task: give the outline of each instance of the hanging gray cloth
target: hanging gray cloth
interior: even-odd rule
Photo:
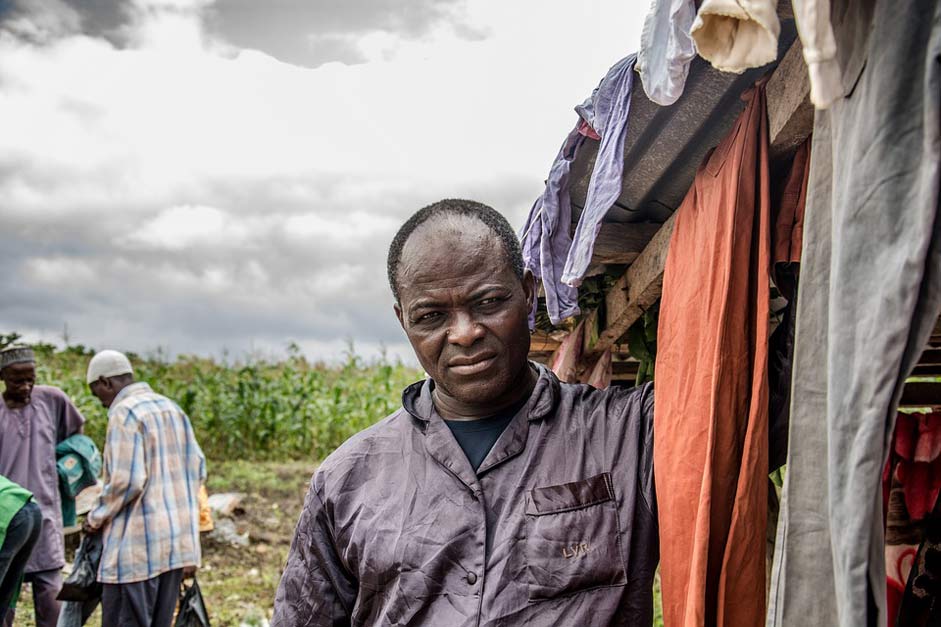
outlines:
[[[816,112],[799,290],[788,464],[776,545],[768,626],[829,625],[844,627],[886,623],[886,581],[883,544],[881,476],[904,383],[924,347],[941,309],[941,223],[938,210],[941,149],[941,4],[934,0],[870,0],[848,3],[852,10],[839,9],[847,0],[834,1],[834,15],[857,17],[843,21],[839,28],[860,37],[840,38],[845,95],[828,110]],[[866,63],[853,63],[861,53]]]

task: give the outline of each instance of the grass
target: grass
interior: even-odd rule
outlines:
[[[237,461],[217,463],[208,483],[210,493],[225,491],[244,492],[246,496],[244,503],[246,514],[236,521],[239,529],[249,532],[250,546],[237,548],[213,541],[204,542],[204,562],[199,581],[214,625],[262,624],[260,619],[270,619],[277,587],[310,478],[316,465],[308,462],[270,463],[254,463]]]
[[[138,379],[148,382],[157,391],[175,400],[190,417],[202,448],[209,459],[248,459],[253,460],[322,459],[349,437],[396,410],[400,405],[401,390],[407,385],[424,377],[420,370],[381,357],[367,361],[350,350],[341,364],[309,363],[295,348],[284,361],[273,362],[262,360],[230,364],[204,358],[182,356],[171,362],[158,356],[151,358],[132,357]],[[85,382],[85,370],[93,351],[79,345],[58,350],[50,345],[38,345],[37,377],[38,383],[58,386],[72,398],[87,420],[85,432],[102,448],[108,423],[105,411],[91,394]]]

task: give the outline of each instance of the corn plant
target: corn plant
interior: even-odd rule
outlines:
[[[183,355],[171,361],[161,354],[147,358],[130,354],[138,380],[147,381],[157,391],[175,400],[190,418],[204,452],[211,459],[285,460],[290,459],[322,459],[353,434],[371,425],[399,408],[402,388],[422,377],[421,371],[383,356],[370,360],[363,359],[350,348],[341,364],[310,363],[295,349],[282,361],[254,360],[242,363],[230,364],[211,359]],[[85,432],[102,447],[107,426],[106,411],[90,393],[83,375],[93,351],[83,346],[71,346],[61,350],[47,344],[34,345],[37,355],[38,383],[59,386],[71,397],[87,420]]]

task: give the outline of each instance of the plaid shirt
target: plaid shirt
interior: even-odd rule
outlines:
[[[205,460],[187,416],[173,401],[156,393],[145,383],[135,383],[123,389],[114,400],[108,412],[109,421],[104,456],[104,486],[99,505],[87,516],[93,527],[104,528],[104,546],[98,576],[102,583],[130,583],[149,579],[171,570],[200,564],[198,489],[205,478]]]

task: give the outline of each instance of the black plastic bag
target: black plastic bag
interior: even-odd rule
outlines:
[[[183,585],[183,589],[179,601],[178,615],[173,627],[210,627],[207,610],[197,581],[194,577],[194,583],[190,586]]]
[[[100,598],[102,593],[102,586],[97,580],[97,573],[102,553],[103,541],[101,532],[91,535],[85,535],[82,539],[76,554],[76,558],[72,571],[65,581],[56,598],[61,601],[72,601],[83,602],[90,601]]]
[[[99,597],[85,602],[66,601],[61,604],[60,615],[55,627],[83,627],[100,603]]]

